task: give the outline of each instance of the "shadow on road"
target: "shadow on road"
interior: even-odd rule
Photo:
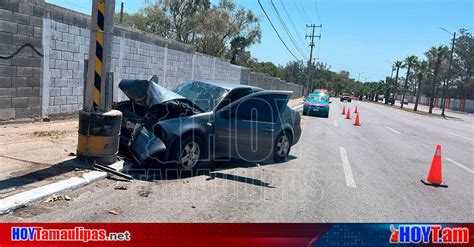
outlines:
[[[34,171],[26,171],[26,174],[24,171],[13,174],[13,177],[0,181],[0,191],[5,190],[10,188],[19,187],[23,186],[54,177],[73,171],[77,169],[87,169],[91,168],[91,165],[82,162],[77,159],[71,159],[63,162],[52,165],[46,168]]]

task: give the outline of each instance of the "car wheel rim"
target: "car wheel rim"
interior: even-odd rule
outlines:
[[[191,142],[184,146],[180,159],[180,161],[182,166],[187,169],[192,169],[196,164],[199,160],[200,154],[200,149],[199,145],[195,142]]]
[[[280,137],[277,142],[277,154],[282,157],[286,156],[288,152],[290,146],[288,137],[285,135],[284,135]]]

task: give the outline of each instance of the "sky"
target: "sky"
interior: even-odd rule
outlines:
[[[467,29],[474,28],[474,1],[468,0],[260,0],[265,10],[282,38],[292,52],[299,59],[307,61],[309,52],[309,40],[303,37],[311,31],[306,28],[306,24],[322,25],[322,28],[316,28],[315,35],[321,35],[321,39],[315,39],[315,47],[312,55],[317,61],[329,64],[334,71],[346,70],[350,72],[351,77],[363,81],[374,81],[383,80],[386,76],[390,76],[391,64],[397,60],[401,60],[410,55],[415,55],[424,59],[424,52],[433,46],[449,44],[452,36],[439,28],[442,27],[452,32],[463,28]],[[254,45],[249,49],[254,57],[261,61],[270,61],[276,64],[284,65],[288,62],[296,59],[287,50],[274,31],[259,5],[257,0],[233,0],[236,4],[251,10],[260,18],[260,24],[262,31],[262,38],[261,43]],[[91,12],[91,0],[47,0],[47,2],[88,14]],[[125,12],[135,12],[144,6],[148,0],[124,0]],[[270,1],[274,3],[297,45],[300,52],[296,49],[285,31],[273,9]],[[120,0],[116,0],[116,11],[119,12]],[[210,0],[214,3],[218,0]]]

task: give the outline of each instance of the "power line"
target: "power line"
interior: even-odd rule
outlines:
[[[298,30],[294,24],[293,20],[292,20],[291,16],[288,12],[284,5],[283,0],[280,0],[280,3],[290,22],[290,23],[292,26],[296,34],[296,35],[299,39],[299,40],[303,46],[307,46],[306,45],[303,39],[302,38],[302,34],[301,36],[299,32],[298,31]]]
[[[314,1],[317,15],[319,22],[320,23],[322,23],[322,20],[319,12],[319,8],[318,5],[317,0]]]
[[[307,56],[300,50],[302,50],[301,48],[296,42],[288,27],[284,21],[275,5],[274,6],[273,0],[269,0],[271,4],[271,5],[284,29],[291,42],[300,54],[305,60]]]
[[[296,2],[296,0],[293,0],[293,2],[299,14],[299,15],[303,17],[306,23],[309,23],[310,22],[308,18],[302,13]]]
[[[288,47],[281,37],[277,30],[276,29],[268,15],[262,5],[260,1],[261,0],[258,0],[258,2],[267,19],[270,23],[273,29],[277,35],[280,40],[291,55],[297,60],[301,60],[302,59],[298,59]]]
[[[299,1],[300,3],[303,7],[301,8],[304,15],[307,21],[308,19],[309,21],[308,15],[307,15],[305,10],[304,5],[301,0]],[[309,22],[308,20],[307,22]]]

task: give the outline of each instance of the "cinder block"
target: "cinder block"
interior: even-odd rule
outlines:
[[[67,104],[77,104],[78,102],[78,97],[76,96],[67,96]]]
[[[61,78],[66,79],[71,79],[72,77],[72,70],[61,70]]]
[[[0,120],[5,120],[14,119],[15,117],[15,109],[13,108],[10,108],[6,109],[0,109]]]
[[[38,57],[30,57],[28,60],[28,66],[33,67],[40,68],[41,66],[42,59]]]
[[[73,43],[74,41],[74,35],[67,33],[62,33],[62,41],[69,43]]]
[[[79,28],[75,26],[69,26],[69,33],[77,35],[80,33]]]
[[[68,31],[68,25],[66,24],[62,24],[64,23],[57,22],[56,24],[56,28],[58,31],[65,32],[67,33]]]
[[[79,68],[79,63],[75,61],[68,61],[68,69],[74,70],[78,70]]]
[[[33,68],[29,67],[17,67],[17,76],[22,76],[29,77],[33,76]]]
[[[17,68],[16,66],[4,66],[0,65],[0,76],[16,76]]]
[[[60,96],[60,88],[50,88],[50,96]],[[50,99],[50,104],[55,101],[53,100],[55,99],[51,100]]]
[[[42,70],[41,68],[33,67],[31,68],[32,72],[32,77],[38,77],[36,78],[42,77]]]
[[[54,86],[57,87],[64,87],[68,85],[67,80],[68,79],[62,78],[58,78],[60,79],[55,79]]]
[[[5,9],[0,9],[0,20],[6,20],[8,21],[13,19],[13,11]]]
[[[20,24],[18,24],[18,34],[20,34],[32,36],[34,32],[34,27],[32,26]]]
[[[11,98],[0,98],[0,109],[2,109],[11,108]]]
[[[12,80],[12,86],[15,87],[24,87],[28,86],[28,77],[13,77]]]
[[[63,87],[59,90],[61,90],[61,96],[68,96],[72,95],[72,88],[70,87]]]
[[[18,2],[18,12],[23,13],[29,15],[33,15],[34,13],[33,9],[33,5],[32,5],[25,3],[20,2],[19,4]]]
[[[79,86],[79,84],[80,80],[78,79],[68,79],[68,86],[72,88]]]
[[[40,27],[34,27],[34,37],[42,37],[42,28]]]
[[[12,86],[12,77],[4,77],[0,76],[0,88],[8,88]]]
[[[13,15],[13,20],[18,23],[26,24],[30,24],[30,16],[26,14],[23,14],[18,12],[14,12]]]
[[[60,112],[63,113],[71,113],[71,105],[61,105],[60,108]]]
[[[40,104],[40,97],[28,97],[28,106],[39,106]]]
[[[29,62],[28,57],[20,56],[16,56],[10,60],[12,60],[12,64],[13,66],[17,66],[28,67],[29,66]]]
[[[55,68],[60,69],[67,69],[67,61],[59,60],[55,60]]]
[[[55,43],[55,49],[58,50],[62,51],[66,51],[68,50],[67,47],[67,43],[62,41],[56,40]]]
[[[30,107],[31,111],[31,115],[32,117],[41,116],[41,108],[38,104],[38,106],[34,106]]]
[[[16,96],[19,97],[31,97],[32,95],[32,88],[30,87],[17,87],[16,92]]]
[[[48,109],[48,114],[56,114],[60,113],[60,106],[49,106]]]
[[[80,51],[80,49],[79,44],[69,43],[67,45],[67,49],[68,51],[76,53]]]
[[[63,105],[67,103],[67,97],[65,96],[57,96],[59,97],[54,97],[54,105]]]
[[[71,52],[64,51],[60,53],[62,54],[61,57],[63,60],[72,61],[74,58],[74,54]]]
[[[4,46],[6,44],[12,44],[13,40],[13,35],[12,33],[2,32],[0,30],[0,40],[2,44],[1,46]],[[7,52],[12,52],[13,45],[11,45],[8,49],[4,48],[2,49],[0,46],[0,53],[4,53],[7,54]]]
[[[51,69],[49,70],[50,74],[50,77],[53,78],[60,78],[61,76],[61,70],[59,69]]]
[[[27,107],[25,108],[21,107],[23,108],[15,108],[15,116],[16,118],[20,118],[31,117],[31,108]]]
[[[28,78],[27,81],[27,85],[31,87],[40,87],[41,85],[41,79],[39,78]]]
[[[43,19],[39,17],[34,16],[30,16],[30,25],[32,25],[36,27],[42,27],[42,23]]]
[[[12,98],[12,107],[17,108],[24,108],[28,106],[28,98],[26,97],[19,97],[15,98]]]

